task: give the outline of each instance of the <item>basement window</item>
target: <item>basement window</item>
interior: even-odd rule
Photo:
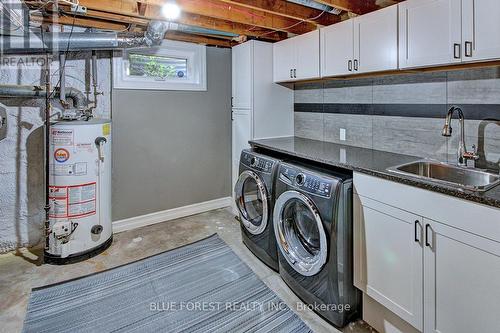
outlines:
[[[206,47],[201,45],[166,40],[158,47],[146,48],[129,49],[114,53],[113,64],[113,78],[114,88],[121,89],[177,90],[196,90],[201,91],[206,90]]]

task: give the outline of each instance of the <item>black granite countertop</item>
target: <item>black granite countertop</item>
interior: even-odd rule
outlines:
[[[500,185],[484,192],[474,192],[435,183],[397,174],[387,171],[387,168],[421,159],[420,157],[405,155],[365,148],[344,145],[314,140],[295,137],[283,137],[285,138],[266,139],[249,141],[253,147],[255,147],[332,166],[359,172],[436,192],[495,207],[500,208]]]

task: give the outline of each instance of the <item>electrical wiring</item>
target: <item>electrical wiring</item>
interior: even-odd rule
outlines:
[[[326,11],[324,9],[321,13],[316,16],[311,18],[303,19],[294,24],[287,27],[282,28],[273,30],[270,31],[257,36],[257,38],[271,34],[278,31],[287,30],[299,25],[305,22],[309,21],[313,21],[321,17]]]

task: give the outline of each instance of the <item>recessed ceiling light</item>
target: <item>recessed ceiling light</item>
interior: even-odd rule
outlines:
[[[181,12],[180,8],[176,3],[172,2],[168,2],[164,4],[162,8],[162,13],[167,19],[171,20],[176,19],[180,16],[180,12]]]

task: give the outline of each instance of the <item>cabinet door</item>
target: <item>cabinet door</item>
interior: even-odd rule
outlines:
[[[461,61],[460,51],[461,39],[461,2],[456,0],[408,0],[399,4],[399,60],[400,68],[441,65]]]
[[[287,39],[273,44],[273,64],[274,82],[278,82],[289,81],[293,80],[293,70],[295,63],[295,55],[294,44],[293,39]]]
[[[252,127],[251,110],[232,110],[232,170],[233,189],[238,176],[239,159],[242,150],[250,147],[248,141],[252,139]]]
[[[297,80],[320,78],[320,52],[319,30],[314,31],[310,32],[293,38],[296,57],[294,69],[296,73],[294,71],[294,78]]]
[[[398,69],[398,10],[397,6],[391,6],[384,9],[365,15],[360,16],[354,19],[354,59],[355,63],[353,68],[355,72],[371,72]]]
[[[433,221],[425,220],[426,245],[424,250],[425,274],[424,282],[425,314],[424,332],[457,333],[484,332],[498,332],[500,325],[499,307],[498,302],[500,298],[500,243]]]
[[[321,39],[321,76],[325,77],[332,76],[349,74],[353,73],[353,20],[349,20],[320,29]]]
[[[473,61],[486,60],[500,58],[500,1],[496,0],[462,0],[462,38],[463,42],[462,51],[463,61]]]
[[[354,240],[355,286],[380,303],[419,330],[423,328],[423,270],[422,229],[421,218],[407,212],[355,194],[354,209]]]
[[[253,81],[252,72],[252,60],[253,42],[248,42],[239,45],[232,48],[232,106],[235,108],[252,108],[252,79]]]

